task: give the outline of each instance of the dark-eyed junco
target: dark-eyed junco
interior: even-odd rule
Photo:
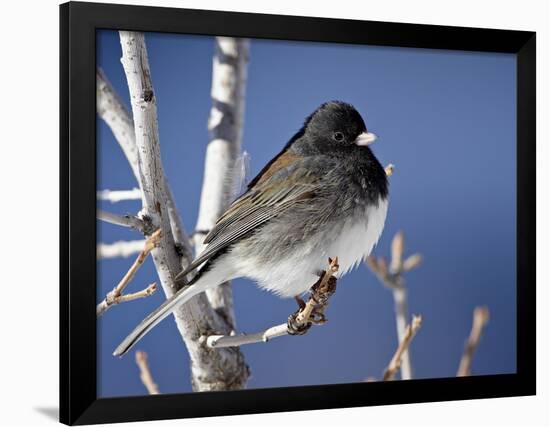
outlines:
[[[328,257],[338,257],[340,268],[337,276],[343,275],[369,255],[383,230],[388,204],[388,185],[385,171],[368,146],[377,139],[374,134],[368,132],[361,116],[352,105],[334,100],[322,105],[306,119],[302,128],[290,140],[279,154],[269,162],[249,184],[246,192],[234,201],[205,238],[206,249],[183,271],[174,279],[178,280],[202,266],[190,283],[143,320],[117,348],[113,355],[122,355],[152,328],[179,306],[195,295],[236,277],[245,277],[255,280],[260,287],[283,297],[297,296],[307,291],[326,267]]]

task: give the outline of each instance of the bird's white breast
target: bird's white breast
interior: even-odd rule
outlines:
[[[368,208],[364,218],[358,217],[347,221],[342,230],[341,234],[329,246],[327,252],[330,257],[338,256],[340,268],[336,276],[339,277],[345,274],[356,266],[370,254],[373,248],[379,239],[383,229],[386,217],[388,204],[387,199],[380,199],[378,206],[371,206]]]
[[[241,276],[245,276],[257,281],[260,287],[273,292],[283,297],[292,297],[306,292],[318,279],[318,272],[325,270],[328,264],[328,257],[338,257],[340,267],[336,276],[341,277],[358,264],[371,253],[382,232],[386,217],[388,204],[387,199],[380,199],[377,206],[372,205],[367,208],[363,214],[358,214],[348,219],[342,224],[334,225],[334,229],[313,236],[282,257],[278,257],[267,263],[263,262],[260,267],[257,260],[242,258],[236,250],[235,256],[231,262]]]

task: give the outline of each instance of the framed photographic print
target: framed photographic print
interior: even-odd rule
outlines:
[[[526,395],[535,394],[535,34],[530,32],[72,2],[61,5],[61,112],[61,346],[60,413],[63,424],[84,424]]]

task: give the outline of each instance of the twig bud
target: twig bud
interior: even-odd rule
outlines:
[[[489,319],[489,309],[485,306],[479,306],[474,309],[474,315],[473,313],[474,321],[478,323],[480,327],[483,327],[488,323]]]
[[[390,269],[392,273],[396,274],[402,271],[402,262],[405,244],[404,241],[405,240],[403,231],[398,231],[395,235],[392,241],[391,250],[391,265]]]
[[[418,253],[417,253],[408,257],[403,263],[402,269],[405,273],[420,266],[423,260],[423,257]]]

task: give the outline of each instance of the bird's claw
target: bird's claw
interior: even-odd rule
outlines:
[[[296,312],[289,316],[287,323],[287,333],[290,335],[304,335],[310,329],[312,325],[320,325],[324,324],[328,321],[324,313],[330,298],[335,292],[337,280],[334,276],[325,281],[322,280],[325,273],[323,272],[318,280],[312,287],[310,291],[310,298],[307,304],[299,296],[295,297],[298,304],[299,308]],[[308,304],[310,312],[308,317],[304,319],[305,315],[304,311],[307,309]]]
[[[308,321],[304,323],[298,322],[297,318],[301,310],[298,311],[290,315],[287,322],[287,333],[290,335],[302,335],[306,334],[311,327],[313,323],[308,320]]]
[[[330,297],[335,293],[336,289],[337,279],[333,276],[328,279],[325,284],[321,285],[322,281],[322,275],[318,282],[315,283],[311,289],[312,291],[311,296],[319,306],[326,306]]]
[[[322,325],[328,322],[328,320],[323,312],[319,311],[313,311],[311,316],[310,318],[310,322],[315,325]]]
[[[296,302],[297,302],[299,309],[302,310],[305,308],[306,304],[304,300],[298,295],[294,297]]]

